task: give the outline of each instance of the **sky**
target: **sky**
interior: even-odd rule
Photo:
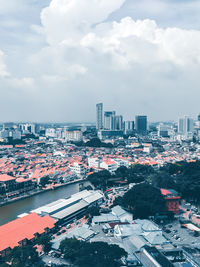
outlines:
[[[123,115],[125,120],[133,120],[136,114],[146,114],[151,121],[177,120],[179,116],[188,115],[196,118],[200,111],[200,0],[39,0],[0,0],[0,121],[69,122],[95,122],[95,104],[103,101],[105,110],[116,110],[117,114]]]

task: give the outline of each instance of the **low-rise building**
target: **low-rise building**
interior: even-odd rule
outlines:
[[[26,245],[28,241],[34,242],[40,234],[41,235],[47,233],[55,227],[55,220],[48,215],[41,217],[37,214],[36,213],[32,213],[21,218],[19,218],[6,224],[0,226],[0,255],[3,257],[9,254],[12,249],[18,246],[24,246]]]

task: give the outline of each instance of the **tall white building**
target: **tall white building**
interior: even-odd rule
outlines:
[[[65,141],[81,141],[83,138],[82,132],[80,131],[67,131],[63,134],[65,134],[65,137],[63,137],[67,140]]]
[[[104,113],[104,129],[107,130],[114,130],[115,124],[115,111],[107,111],[105,112]]]
[[[194,132],[194,123],[193,119],[187,116],[183,117],[185,118],[180,118],[178,124],[178,133],[182,135],[185,135],[190,134]]]
[[[45,134],[46,137],[55,138],[56,136],[56,130],[53,128],[47,128]]]
[[[99,130],[103,129],[103,103],[100,103],[96,104],[96,129]]]
[[[72,166],[71,165],[71,170],[79,177],[81,177],[85,175],[85,168],[83,164],[78,162],[74,162]]]
[[[27,124],[20,124],[19,126],[20,130],[24,133],[30,133],[35,134],[35,124],[25,123]]]

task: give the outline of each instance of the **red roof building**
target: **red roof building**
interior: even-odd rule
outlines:
[[[55,227],[55,220],[48,215],[41,217],[37,214],[36,213],[32,213],[23,217],[12,221],[8,223],[1,226],[0,227],[0,255],[4,256],[8,254],[14,247],[26,245],[28,240],[31,241],[35,241],[38,236],[38,235],[49,232],[51,229]]]
[[[173,212],[174,214],[178,214],[180,209],[179,208],[179,203],[181,198],[175,190],[169,189],[161,189],[161,193],[165,199],[166,203],[167,210]]]

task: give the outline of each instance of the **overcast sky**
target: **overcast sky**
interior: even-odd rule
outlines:
[[[177,120],[178,116],[189,115],[196,117],[200,110],[200,0],[6,0],[0,0],[0,121],[56,121],[73,122],[95,121],[95,104],[102,101],[106,110],[115,110],[129,120],[134,119],[136,114],[146,114],[151,121],[164,120]]]

